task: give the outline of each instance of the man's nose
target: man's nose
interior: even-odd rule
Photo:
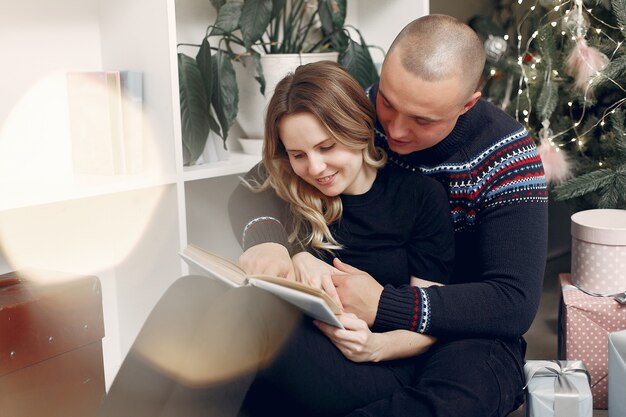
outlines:
[[[409,131],[409,121],[407,117],[400,114],[396,114],[390,121],[388,124],[388,131],[387,133],[391,138],[400,139],[406,136]]]

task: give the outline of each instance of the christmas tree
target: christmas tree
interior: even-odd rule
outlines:
[[[626,99],[626,0],[568,0],[495,0],[493,15],[474,17],[469,23],[484,38],[487,61],[482,88],[483,96],[509,113],[524,125],[537,141],[552,194],[556,199],[575,201],[580,208],[626,208],[626,134],[623,109]]]

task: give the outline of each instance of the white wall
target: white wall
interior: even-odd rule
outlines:
[[[345,23],[353,25],[360,30],[368,44],[378,46],[386,52],[397,34],[406,24],[415,19],[429,13],[429,0],[389,0],[385,1],[371,0],[349,0],[348,5],[348,14]],[[384,56],[381,52],[372,48],[371,53],[376,63],[381,63]]]
[[[435,14],[446,14],[457,18],[462,21],[466,22],[475,15],[489,15],[492,10],[495,0],[471,0],[467,1],[449,0],[433,0],[430,5],[430,13]]]

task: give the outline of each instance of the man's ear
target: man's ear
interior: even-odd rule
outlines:
[[[483,94],[479,91],[475,91],[468,101],[464,104],[462,114],[468,111],[475,105],[482,95]]]

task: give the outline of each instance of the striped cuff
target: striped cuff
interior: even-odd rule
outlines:
[[[384,287],[380,300],[377,313],[372,331],[378,332],[382,332],[394,330],[409,330],[424,333],[428,330],[429,318],[429,301],[427,293],[421,288],[406,285],[398,287],[388,285]]]
[[[286,232],[282,224],[278,219],[271,217],[260,217],[250,221],[245,227],[243,232],[242,245],[244,251],[253,246],[263,243],[278,243],[288,248],[288,241]]]

